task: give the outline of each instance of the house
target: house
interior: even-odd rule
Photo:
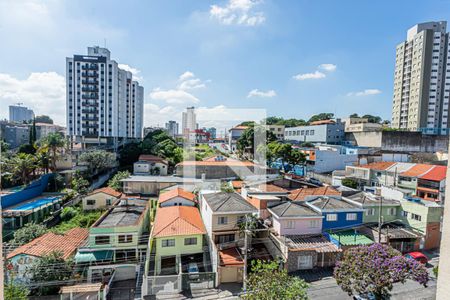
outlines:
[[[416,193],[417,196],[425,200],[433,201],[443,203],[445,196],[445,182],[447,170],[447,166],[442,166],[436,165],[426,173],[418,177]]]
[[[323,218],[322,227],[322,231],[328,231],[336,229],[351,228],[362,224],[364,209],[341,199],[341,197],[333,196],[309,196],[304,203],[314,210],[322,214]]]
[[[322,223],[323,215],[303,203],[289,201],[267,208],[272,217],[272,225],[274,230],[279,236],[290,235],[297,235],[320,234],[322,231]]]
[[[349,196],[342,197],[342,201],[343,200],[363,209],[364,209],[363,219],[363,223],[378,223],[381,215],[381,222],[391,222],[399,219],[401,215],[401,205],[400,201],[389,199],[369,193],[364,192],[360,192]],[[381,214],[379,213],[381,208]]]
[[[159,197],[158,202],[160,206],[160,207],[175,206],[195,206],[196,202],[195,198],[196,198],[195,194],[192,193],[184,190],[184,189],[177,187],[173,189],[166,191],[162,191]]]
[[[416,193],[417,185],[417,178],[425,174],[431,170],[434,166],[433,165],[423,164],[417,164],[412,167],[406,171],[403,172],[399,174],[397,181],[397,186],[401,188],[407,189],[412,191],[413,195],[414,194]]]
[[[278,141],[283,141],[284,139],[285,130],[285,126],[283,125],[277,125],[271,124],[273,125],[265,125],[266,129],[274,134]]]
[[[342,194],[341,193],[331,186],[323,186],[321,187],[313,187],[301,188],[291,191],[289,195],[288,196],[289,199],[293,201],[304,201],[306,197],[311,196],[339,196]]]
[[[245,126],[239,125],[229,129],[228,141],[228,145],[231,152],[235,152],[236,150],[236,143],[237,141],[243,133],[248,127],[249,126]]]
[[[253,205],[257,210],[258,208],[258,217],[262,219],[266,219],[270,217],[270,213],[268,210],[269,207],[279,204],[282,200],[282,198],[277,196],[266,194],[254,194],[256,195],[250,194],[252,195],[247,196],[247,201]]]
[[[55,251],[62,253],[62,258],[66,260],[72,257],[77,252],[77,248],[82,244],[83,244],[88,236],[88,230],[83,228],[74,228],[61,235],[49,232],[35,239],[30,242],[15,249],[7,255],[7,267],[9,271],[8,274],[13,276],[12,279],[18,282],[27,283],[32,279],[31,275],[28,271],[29,266],[36,260],[41,258]]]
[[[139,160],[133,164],[133,175],[157,175],[166,176],[168,173],[168,168],[169,164],[168,161],[160,157],[152,155],[147,155],[143,154],[139,156]]]
[[[142,199],[127,198],[121,200],[106,211],[89,229],[89,236],[86,243],[78,248],[78,252],[75,257],[75,261],[78,266],[87,270],[88,283],[94,277],[101,276],[105,270],[114,270],[116,280],[123,280],[134,279],[137,271],[144,260],[146,251],[149,232],[149,201]]]
[[[377,123],[373,123],[369,122],[368,118],[352,117],[348,117],[350,118],[344,119],[345,127],[345,132],[364,132],[377,131],[381,131],[383,126],[381,124]]]
[[[185,206],[171,206],[169,207],[160,207],[157,211],[153,226],[150,244],[151,256],[155,255],[154,268],[154,275],[170,275],[182,273],[187,273],[186,269],[190,262],[198,264],[198,268],[205,269],[203,257],[204,249],[204,234],[206,234],[206,230],[199,212],[197,208]]]
[[[120,199],[122,193],[115,190],[109,187],[105,187],[103,188],[97,189],[85,196],[82,201],[83,210],[93,210],[109,208],[116,202]]]
[[[189,185],[198,185],[202,182],[201,179],[180,177],[172,176],[142,176],[134,175],[120,181],[123,182],[123,189],[124,193],[130,195],[151,196],[155,196],[159,195],[160,191],[180,184]]]
[[[350,166],[355,165],[358,161],[358,154],[348,152],[346,147],[325,145],[319,145],[312,149],[300,149],[300,151],[306,155],[306,163],[308,172],[321,173],[327,173],[331,172],[335,170],[344,170],[346,166]]]
[[[328,120],[313,122],[309,125],[305,126],[291,127],[285,129],[285,141],[291,141],[297,143],[301,143],[308,142],[312,143],[331,144],[341,144],[344,139],[345,132],[344,131],[344,124],[338,118],[336,121]]]

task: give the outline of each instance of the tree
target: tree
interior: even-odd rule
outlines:
[[[54,251],[49,254],[38,259],[34,260],[29,269],[30,274],[32,279],[32,283],[39,283],[37,290],[37,295],[43,295],[56,294],[59,289],[59,285],[45,285],[45,282],[55,282],[64,281],[70,278],[72,274],[73,267],[70,261],[63,260],[63,253],[56,251]],[[57,268],[49,266],[58,266]]]
[[[32,125],[29,130],[29,144],[33,146],[37,139],[36,124],[35,119],[33,119]]]
[[[4,152],[8,151],[10,147],[10,145],[3,140],[0,140],[0,149],[2,153],[3,156]]]
[[[253,127],[255,126],[255,122],[253,121],[245,121],[241,123],[237,126],[244,126]]]
[[[140,143],[133,142],[125,145],[124,146],[120,151],[119,156],[119,162],[121,166],[129,166],[133,164],[134,162],[138,161],[139,157],[142,153],[142,149]]]
[[[389,246],[376,243],[369,246],[359,246],[346,250],[341,260],[337,262],[334,271],[334,276],[338,284],[342,289],[350,295],[366,295],[372,293],[376,299],[388,299],[394,283],[403,283],[408,279],[414,280],[425,286],[429,280],[429,275],[427,269],[421,264],[414,260],[402,256],[400,252]]]
[[[12,174],[13,178],[20,180],[22,184],[27,184],[30,180],[30,176],[32,172],[36,169],[36,158],[30,154],[20,153],[10,158],[7,162],[7,166]]]
[[[21,144],[18,149],[17,153],[32,154],[32,155],[36,153],[36,149],[33,144]]]
[[[296,299],[300,300],[304,299],[308,299],[307,292],[308,284],[303,281],[303,280],[293,276],[289,276],[285,269],[280,269],[279,265],[275,262],[267,262],[259,260],[253,260],[252,265],[251,272],[248,276],[247,281],[247,286],[248,292],[241,296],[243,299],[258,300],[269,300],[276,299],[285,300]]]
[[[4,288],[4,292],[5,300],[27,300],[28,298],[29,291],[25,286],[20,284],[16,284],[12,281],[10,281],[10,282],[6,284]]]
[[[244,130],[244,131],[237,141],[237,148],[241,156],[246,156],[246,153],[249,158],[253,158],[253,156],[255,149],[255,131],[257,138],[263,136],[265,130],[265,143],[269,143],[277,140],[277,139],[274,133],[268,130],[262,126],[258,126],[254,127],[250,127]]]
[[[349,178],[345,178],[341,180],[342,184],[342,185],[350,188],[356,189],[358,185],[357,181],[356,181],[353,179]]]
[[[131,176],[130,172],[128,171],[118,171],[108,182],[108,186],[114,189],[114,190],[122,192],[122,185],[121,180],[127,178]]]
[[[359,115],[356,113],[351,114],[349,117],[352,118],[359,118]]]
[[[381,123],[382,119],[382,118],[378,116],[375,116],[368,114],[365,115],[361,117],[363,118],[367,118],[369,123]]]
[[[154,147],[154,151],[156,155],[163,157],[168,159],[168,160],[171,164],[175,164],[181,161],[177,155],[176,154],[176,149],[181,147],[179,147],[172,139],[167,139],[160,142]]]
[[[20,246],[25,244],[46,233],[47,232],[47,228],[43,225],[34,223],[28,223],[23,226],[23,227],[19,229],[14,232],[14,236],[10,243],[11,244],[15,246]]]
[[[301,119],[289,118],[291,119],[285,119],[281,117],[269,117],[265,119],[262,123],[268,125],[283,125],[286,127],[294,127],[307,125],[307,123],[305,120]]]
[[[36,116],[34,120],[38,123],[41,123],[54,124],[53,120],[47,115],[38,115],[40,116]]]
[[[88,167],[89,173],[91,176],[100,173],[106,169],[111,168],[115,166],[116,158],[114,154],[110,152],[103,150],[92,150],[94,151],[84,152],[79,156],[79,160]]]
[[[315,121],[328,120],[333,119],[334,115],[333,113],[322,113],[314,115],[308,120],[308,123],[315,122]]]
[[[89,181],[84,178],[79,174],[76,174],[72,180],[71,184],[74,191],[75,190],[78,194],[82,195],[86,195],[88,192],[89,187],[90,185]]]
[[[54,173],[56,170],[56,162],[59,157],[60,157],[62,150],[66,143],[65,139],[58,133],[50,133],[50,134],[45,137],[46,138],[41,139],[39,143],[40,145],[40,152],[46,152],[49,159],[50,164],[50,168]]]
[[[305,154],[301,152],[297,149],[292,148],[292,145],[288,143],[284,144],[276,142],[268,143],[268,159],[269,157],[273,160],[280,159],[284,167],[284,163],[295,165],[304,162],[306,158]]]

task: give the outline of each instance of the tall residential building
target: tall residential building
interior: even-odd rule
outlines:
[[[196,115],[195,111],[195,107],[187,107],[186,112],[182,112],[182,132],[184,135],[189,134],[189,131],[193,131],[197,129]]]
[[[394,89],[392,119],[392,127],[412,131],[421,131],[427,134],[449,134],[449,113],[450,73],[449,35],[446,31],[446,21],[432,22],[418,24],[408,30],[406,40],[398,45],[396,49],[396,62],[394,80]]]
[[[22,106],[18,105],[10,105],[9,108],[9,121],[12,122],[22,123],[25,121],[29,121],[33,119],[34,118],[34,114],[33,110],[27,108],[27,107]]]
[[[110,52],[107,48],[96,47],[88,47],[88,55],[76,55],[66,58],[66,75],[67,135],[78,138],[141,138],[143,126],[143,109],[144,89],[134,80],[131,72],[121,69],[116,61],[110,59]]]
[[[173,137],[177,135],[178,135],[179,129],[179,125],[176,121],[170,120],[165,124],[165,128],[166,128],[168,134]]]

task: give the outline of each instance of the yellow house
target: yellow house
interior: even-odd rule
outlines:
[[[109,187],[105,187],[103,188],[97,189],[92,192],[88,195],[84,197],[82,202],[83,206],[83,210],[91,210],[104,209],[112,207],[115,202],[121,197],[121,193]]]

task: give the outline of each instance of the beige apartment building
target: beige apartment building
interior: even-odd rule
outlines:
[[[410,131],[421,131],[426,134],[449,134],[449,120],[448,115],[450,87],[449,40],[445,21],[417,24],[408,30],[406,40],[398,45],[396,49],[396,63],[394,77],[394,89],[392,113],[392,127]]]

